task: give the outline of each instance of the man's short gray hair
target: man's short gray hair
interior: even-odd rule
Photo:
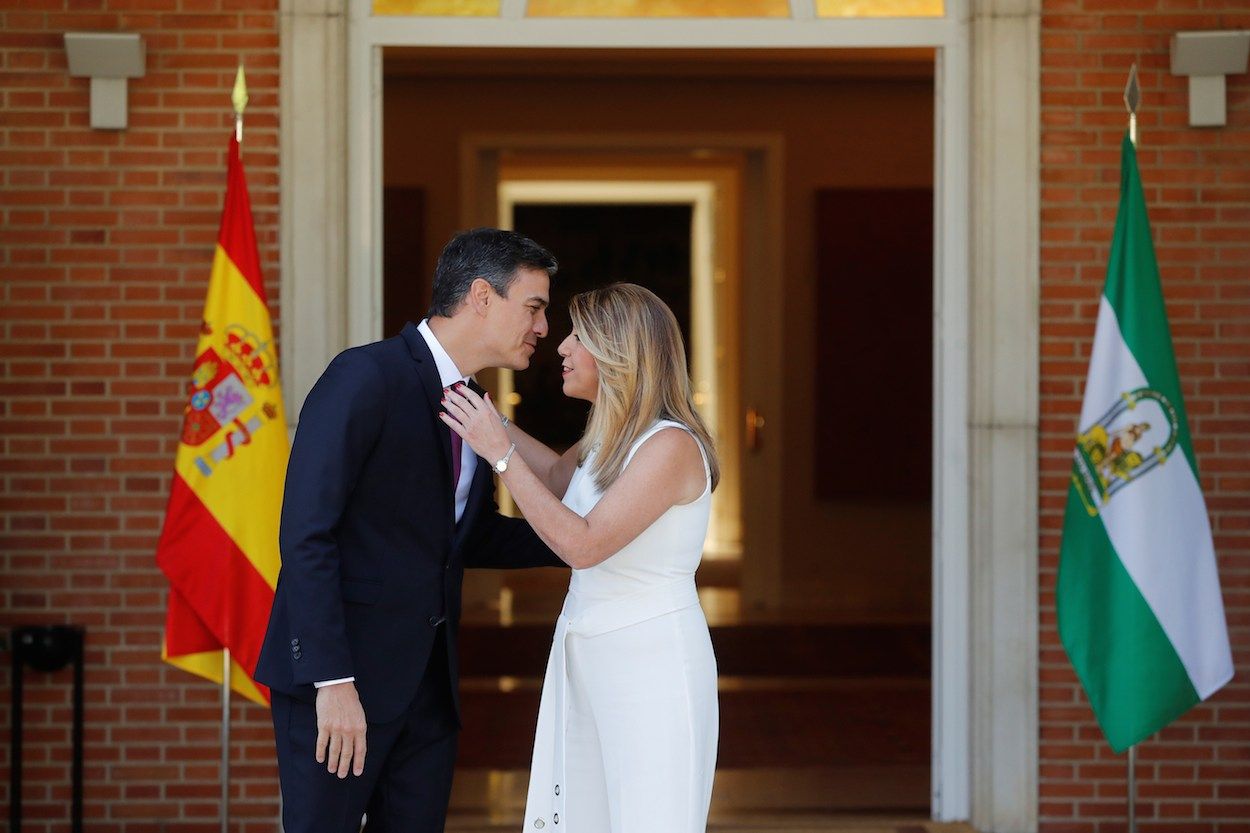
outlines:
[[[492,228],[478,228],[459,233],[448,242],[439,257],[434,276],[430,316],[450,317],[464,300],[474,279],[481,278],[487,281],[500,296],[505,298],[519,268],[542,269],[552,278],[558,270],[557,261],[549,251],[532,240],[516,232]]]

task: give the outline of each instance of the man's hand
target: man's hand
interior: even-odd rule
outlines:
[[[367,726],[364,713],[354,683],[346,682],[321,687],[317,689],[316,706],[318,734],[316,745],[316,759],[318,763],[327,763],[328,771],[342,779],[347,777],[349,770],[357,776],[362,775],[365,763]]]

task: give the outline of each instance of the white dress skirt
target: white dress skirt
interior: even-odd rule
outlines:
[[[526,833],[701,833],[705,830],[715,768],[718,734],[717,670],[706,621],[693,584],[708,526],[711,494],[709,476],[704,493],[692,503],[672,507],[627,546],[593,568],[573,571],[570,589],[556,627],[542,691],[524,825]],[[584,517],[602,496],[589,475],[593,457],[576,470],[563,502]],[[628,459],[653,435],[664,428],[687,429],[679,423],[660,420],[634,444]]]

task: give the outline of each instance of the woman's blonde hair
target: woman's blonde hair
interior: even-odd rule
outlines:
[[[596,361],[598,369],[598,391],[579,450],[579,462],[584,462],[592,449],[599,447],[592,473],[597,486],[604,491],[620,476],[632,445],[659,419],[673,420],[688,427],[705,450],[713,490],[719,482],[719,468],[710,432],[694,407],[683,339],[676,318],[668,306],[650,290],[634,284],[617,283],[576,295],[570,303],[570,314],[577,337]]]

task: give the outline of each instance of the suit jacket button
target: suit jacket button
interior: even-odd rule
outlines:
[[[302,656],[302,651],[298,650],[293,651],[293,655],[294,659],[299,660]]]
[[[444,617],[435,615],[431,615],[428,619],[428,622],[431,627],[437,627],[445,621]]]
[[[297,638],[293,638],[290,643],[293,648],[298,648],[300,645],[300,640]]]

